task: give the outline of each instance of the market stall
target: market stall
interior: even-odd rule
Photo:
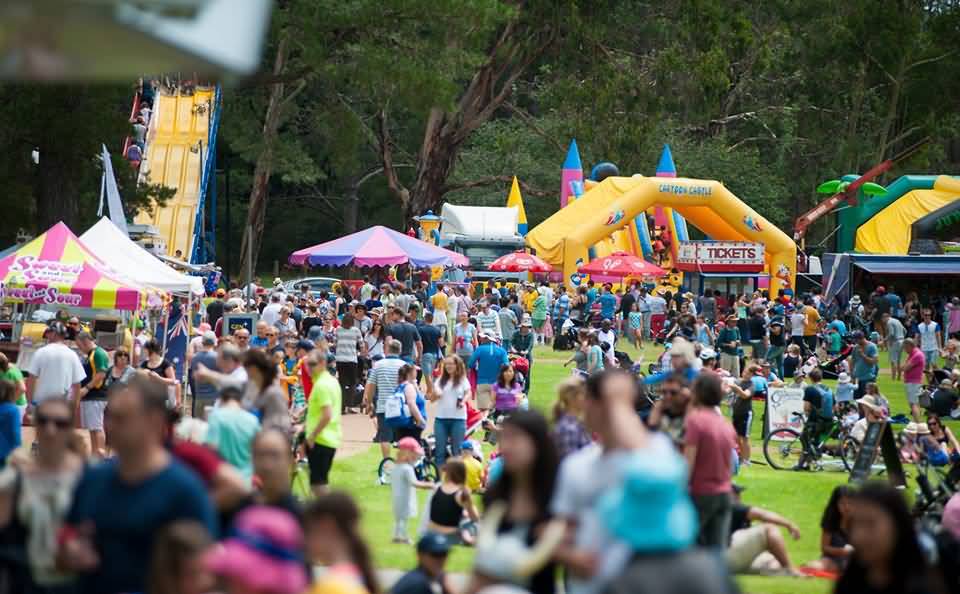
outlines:
[[[38,333],[23,332],[37,309],[73,311],[83,308],[104,311],[106,315],[96,320],[91,329],[108,339],[123,335],[123,325],[116,312],[138,310],[144,305],[148,289],[110,269],[98,258],[61,222],[51,228],[0,261],[0,303],[14,307],[8,321],[10,332],[1,348],[9,352],[20,351],[21,362],[32,354]]]
[[[751,293],[756,290],[767,289],[770,285],[770,276],[764,273],[764,245],[760,243],[733,241],[684,241],[679,244],[676,267],[686,273],[684,283],[687,289],[699,295],[705,290],[720,291],[723,295]],[[782,281],[786,281],[788,276],[785,272]]]

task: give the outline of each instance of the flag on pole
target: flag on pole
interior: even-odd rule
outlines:
[[[119,228],[125,235],[129,235],[125,216],[123,210],[121,199],[115,177],[110,156],[105,145],[102,145],[103,175],[103,184],[102,188],[105,190],[109,215],[111,222]]]

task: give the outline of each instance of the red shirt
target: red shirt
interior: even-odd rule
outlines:
[[[732,425],[726,418],[711,409],[697,407],[687,414],[685,421],[685,445],[695,446],[697,450],[695,460],[690,473],[689,486],[691,495],[714,495],[732,492],[732,482],[731,478],[733,453],[736,446],[736,434]]]

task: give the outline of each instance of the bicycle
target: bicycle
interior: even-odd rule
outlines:
[[[421,438],[420,442],[424,452],[413,465],[414,473],[418,480],[439,483],[440,473],[435,461],[435,439],[432,435],[425,438]],[[379,485],[390,485],[392,473],[396,465],[396,461],[391,457],[388,456],[381,461],[378,467],[377,473]]]
[[[839,457],[846,472],[850,472],[856,459],[859,448],[859,444],[850,434],[839,418],[834,417],[829,428],[820,432],[805,450],[804,445],[806,438],[800,431],[787,427],[777,429],[769,433],[764,440],[763,446],[765,459],[771,467],[777,470],[802,470],[806,469],[823,470],[824,454],[830,455],[830,446],[827,442],[831,440],[837,440],[835,457]],[[794,412],[791,417],[803,420],[803,414]]]

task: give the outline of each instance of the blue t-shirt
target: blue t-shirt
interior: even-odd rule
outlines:
[[[755,375],[750,378],[752,394],[756,395],[760,394],[765,395],[768,389],[768,384],[767,379],[759,375]]]
[[[423,354],[428,354],[437,355],[440,351],[439,341],[442,335],[441,330],[436,326],[430,325],[423,323],[418,323],[417,328],[422,344]]]
[[[862,380],[873,381],[877,376],[877,364],[868,364],[862,356],[861,358],[859,348],[855,348],[853,352],[853,365],[852,374],[855,379]],[[864,354],[869,357],[874,358],[878,356],[878,348],[873,342],[868,342],[864,348]]]
[[[824,419],[832,419],[833,417],[834,396],[831,390],[828,386],[822,384],[818,384],[823,396],[822,399],[822,414]]]
[[[469,369],[476,367],[477,371],[477,384],[494,384],[501,367],[508,364],[509,360],[506,352],[503,348],[491,343],[486,343],[478,347],[471,356],[468,365]]]
[[[605,319],[613,319],[616,309],[617,301],[616,296],[610,293],[604,293],[599,298],[601,316]]]
[[[829,327],[837,329],[838,334],[842,337],[847,334],[847,328],[846,323],[839,319],[835,319],[829,323]]]
[[[93,542],[101,561],[99,567],[91,573],[81,574],[79,592],[86,594],[110,594],[145,591],[155,536],[159,531],[176,520],[198,520],[216,537],[216,529],[214,509],[199,478],[185,466],[175,460],[156,474],[135,485],[120,482],[115,461],[108,461],[88,468],[79,481],[66,522],[75,526],[88,522],[94,525]]]
[[[597,300],[597,290],[594,288],[589,288],[586,292],[586,296],[585,311],[589,314],[592,308],[593,303]]]
[[[0,463],[5,460],[9,455],[21,445],[21,421],[19,408],[13,402],[5,402],[0,405]]]

